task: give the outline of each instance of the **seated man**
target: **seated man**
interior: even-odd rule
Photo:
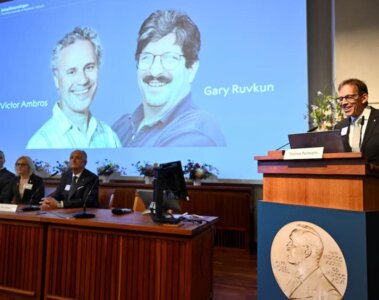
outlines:
[[[70,170],[63,174],[56,190],[51,197],[43,198],[42,205],[42,209],[68,208],[83,207],[84,203],[86,203],[86,207],[92,207],[96,208],[99,206],[98,201],[98,197],[99,181],[97,175],[96,175],[85,168],[87,161],[87,155],[85,151],[81,150],[74,150],[70,156]]]
[[[10,187],[10,183],[11,181],[15,176],[12,172],[8,171],[4,166],[5,161],[5,157],[4,153],[0,149],[0,203],[3,202],[8,202],[8,195]]]

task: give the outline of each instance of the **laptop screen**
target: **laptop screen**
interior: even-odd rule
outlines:
[[[153,190],[149,190],[137,189],[136,191],[139,195],[142,201],[143,202],[146,209],[149,209],[150,205],[150,204],[153,200]]]
[[[329,131],[324,131],[304,133],[294,134],[289,134],[288,136],[291,149],[298,148],[324,147],[324,153],[332,153],[345,152],[342,139],[340,130],[333,130]]]

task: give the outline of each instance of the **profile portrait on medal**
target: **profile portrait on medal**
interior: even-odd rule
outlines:
[[[290,223],[281,228],[276,235],[273,241],[271,249],[271,263],[273,272],[276,280],[281,289],[288,299],[322,299],[335,300],[342,299],[347,286],[347,269],[345,260],[342,252],[337,244],[334,240],[326,231],[314,224],[302,221]]]

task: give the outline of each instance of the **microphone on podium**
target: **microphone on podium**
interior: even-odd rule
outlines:
[[[49,176],[49,177],[53,177],[59,173],[59,171],[55,171],[54,173]]]

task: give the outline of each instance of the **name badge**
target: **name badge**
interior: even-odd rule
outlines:
[[[65,187],[65,191],[69,191],[70,190],[70,186],[68,183]]]
[[[341,132],[341,136],[345,136],[346,135],[348,131],[348,127],[343,127],[345,128],[342,128]]]
[[[30,190],[32,189],[33,185],[34,184],[26,183],[24,186],[25,189]]]

